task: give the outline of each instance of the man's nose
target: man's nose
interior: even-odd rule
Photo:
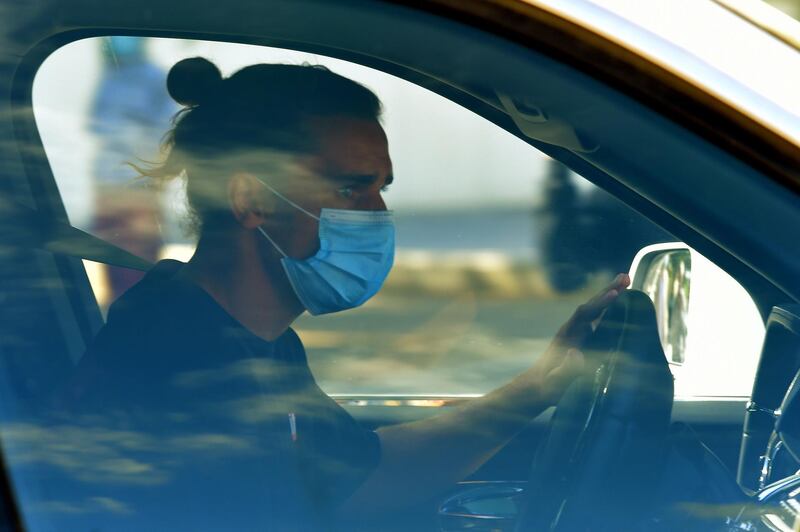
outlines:
[[[359,206],[359,210],[379,211],[383,211],[388,210],[385,201],[384,201],[380,192],[375,192],[366,196],[363,200]]]

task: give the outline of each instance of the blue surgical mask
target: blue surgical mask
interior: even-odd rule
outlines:
[[[314,256],[304,259],[292,259],[281,249],[262,227],[257,228],[282,256],[281,262],[293,289],[300,301],[312,315],[331,313],[360,306],[377,293],[388,275],[393,263],[395,242],[395,231],[392,211],[367,211],[322,208],[319,218],[293,202],[262,181],[274,194],[294,207],[319,222],[319,249]]]

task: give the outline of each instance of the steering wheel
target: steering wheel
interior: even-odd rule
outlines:
[[[567,389],[555,409],[547,433],[534,458],[522,511],[517,523],[516,531],[608,531],[631,530],[646,512],[665,457],[674,392],[673,379],[661,345],[654,308],[648,296],[639,291],[628,290],[621,293],[607,310],[591,337],[582,348],[590,368]]]

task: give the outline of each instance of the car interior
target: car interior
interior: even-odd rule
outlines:
[[[429,91],[478,116],[588,180],[716,264],[748,291],[766,329],[751,392],[747,397],[678,397],[659,333],[657,309],[639,284],[622,294],[597,325],[586,351],[592,354],[597,370],[572,384],[556,407],[544,413],[468,478],[428,503],[352,526],[388,530],[730,530],[791,530],[800,515],[800,305],[800,259],[792,248],[800,230],[796,191],[787,190],[761,162],[747,159],[697,126],[699,113],[688,122],[613,80],[575,63],[563,49],[571,47],[555,29],[535,43],[508,36],[491,22],[481,25],[467,15],[455,16],[442,5],[428,12],[403,3],[356,1],[235,2],[198,7],[196,3],[138,0],[105,8],[79,1],[2,4],[0,159],[0,270],[0,438],[4,456],[1,512],[9,530],[80,530],[103,508],[116,517],[98,521],[113,531],[127,512],[98,495],[91,510],[51,504],[69,485],[39,474],[48,467],[60,468],[57,436],[45,447],[30,443],[47,439],[29,420],[49,406],[50,392],[69,376],[104,321],[105,310],[91,281],[91,263],[131,271],[146,271],[152,262],[111,239],[74,224],[36,116],[35,82],[41,67],[54,52],[80,40],[124,36],[240,44],[312,53],[383,72]],[[407,393],[389,387],[385,393],[330,393],[363,425],[372,428],[429,417],[469,400],[476,390],[461,394]],[[619,78],[644,79],[634,64],[619,64]],[[652,89],[654,99],[665,96],[667,89]],[[715,378],[723,378],[729,369],[721,365]]]

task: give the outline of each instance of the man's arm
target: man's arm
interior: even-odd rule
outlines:
[[[426,501],[447,489],[477,469],[546,408],[555,404],[565,389],[583,367],[583,356],[577,348],[592,330],[593,324],[607,307],[630,282],[627,275],[622,274],[610,285],[591,300],[578,308],[570,319],[563,325],[547,350],[532,367],[507,384],[450,412],[425,420],[385,427],[378,430],[382,448],[381,462],[374,472],[344,506],[343,512],[355,514],[371,513],[392,508],[405,507]]]

